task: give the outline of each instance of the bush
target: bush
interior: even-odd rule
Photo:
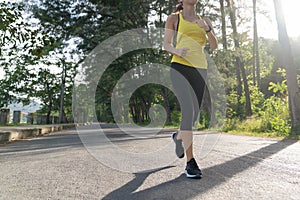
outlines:
[[[178,125],[180,123],[181,119],[181,113],[182,112],[178,111],[175,110],[171,112],[171,118],[172,124]]]
[[[269,133],[269,136],[279,136],[283,137],[287,136],[290,132],[291,128],[291,122],[289,112],[288,101],[286,98],[282,98],[274,96],[270,97],[271,98],[266,99],[262,106],[262,110],[258,114],[257,116],[253,116],[245,120],[240,120],[239,118],[227,119],[225,124],[222,130],[226,132],[232,131],[252,133]]]
[[[274,131],[281,135],[285,135],[289,133],[291,129],[291,122],[289,113],[288,100],[283,98],[275,97],[277,96],[273,96],[271,97],[265,101],[264,106],[264,111],[262,114],[262,128],[263,130],[267,130]]]
[[[200,113],[200,115],[199,122],[197,127],[200,129],[205,129],[209,128],[210,124],[210,114],[206,111],[202,109]]]
[[[263,93],[259,91],[257,87],[255,86],[250,86],[250,92],[252,111],[254,115],[256,115],[260,113],[261,113],[262,110],[263,112],[263,108],[262,106],[265,100],[265,97]]]
[[[232,130],[236,130],[237,126],[237,124],[241,121],[237,118],[232,118],[234,119],[227,118],[224,125],[222,130],[225,132],[232,131]]]

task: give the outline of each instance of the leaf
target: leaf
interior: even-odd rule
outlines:
[[[0,30],[2,31],[6,31],[6,27],[4,23],[0,22]]]

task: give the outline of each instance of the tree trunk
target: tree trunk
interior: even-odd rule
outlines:
[[[59,123],[65,123],[63,114],[64,110],[64,101],[65,85],[66,69],[65,62],[63,59],[62,62],[63,69],[62,70],[61,85],[60,103],[59,121]]]
[[[238,105],[237,112],[239,115],[242,111],[241,99],[242,95],[242,84],[240,72],[240,64],[241,62],[239,57],[237,55],[236,57],[236,69],[237,87],[237,92],[238,98],[237,96]],[[239,46],[239,44],[236,31],[236,27],[235,12],[233,5],[231,4],[231,0],[225,0],[227,1],[227,5],[229,9],[230,13],[230,19],[232,26],[233,32],[235,29],[234,40],[235,46]]]
[[[253,81],[254,85],[258,85],[257,86],[260,91],[260,59],[259,55],[258,40],[257,26],[256,13],[256,0],[253,0],[253,16],[254,22],[253,27],[254,31],[253,48]]]
[[[149,104],[147,100],[147,99],[142,98],[143,104],[144,105],[145,119],[143,120],[148,121],[149,119]]]
[[[244,85],[244,89],[246,101],[246,114],[247,116],[251,116],[252,114],[251,101],[249,88],[246,72],[244,66],[245,65],[241,62],[240,67],[241,65],[241,71]],[[241,61],[241,59],[239,60]]]
[[[45,79],[46,83],[46,88],[47,92],[46,90],[49,100],[48,110],[47,112],[46,123],[49,124],[50,124],[50,116],[52,111],[53,103],[53,98],[52,94],[50,90],[50,83],[49,83],[47,78]]]
[[[144,122],[147,120],[147,116],[146,118],[147,114],[147,111],[146,102],[142,96],[140,100],[141,104],[142,117],[141,121]]]
[[[50,120],[52,109],[52,102],[51,102],[48,107],[48,110],[46,120],[46,124],[51,124]]]
[[[286,71],[288,91],[289,103],[290,114],[292,123],[292,132],[297,134],[300,135],[300,94],[299,87],[297,81],[297,73],[294,61],[288,36],[283,12],[281,2],[280,0],[273,0],[274,2],[275,11],[278,28],[278,33],[279,41],[281,45],[281,49],[283,62],[285,66]]]
[[[226,69],[229,69],[229,63],[227,59],[227,56],[226,56],[228,52],[227,51],[228,47],[227,42],[226,23],[226,15],[224,3],[224,0],[220,0],[220,4],[221,16],[222,20],[221,18],[222,26],[221,24],[222,30],[222,42],[223,50],[225,54],[226,58],[225,59],[225,65]]]
[[[225,19],[226,17],[224,4],[224,0],[220,0],[220,4],[221,16],[222,20],[221,18],[222,24],[222,42],[223,48],[226,52],[227,48],[227,39],[226,34],[227,36],[226,31],[226,19]]]
[[[65,110],[63,110],[63,122],[65,123],[69,123],[69,121],[66,115]],[[89,120],[89,119],[88,118],[88,120]]]
[[[252,115],[251,102],[249,88],[245,70],[240,53],[237,53],[235,57],[236,57],[236,69],[238,85],[237,87],[238,99],[238,105],[240,110],[241,106],[240,100],[242,95],[242,84],[240,72],[242,72],[246,101],[246,113],[247,117]],[[237,29],[236,22],[236,16],[234,2],[233,0],[227,0],[228,5],[230,9],[230,19],[233,31],[234,43],[236,52],[239,52],[240,48],[239,42]],[[240,111],[239,109],[238,112]]]
[[[139,107],[137,99],[134,100],[134,106],[133,104],[134,108],[135,118],[136,121],[134,122],[139,123],[141,122],[140,118],[141,120],[140,113],[140,107]]]
[[[134,108],[134,104],[133,102],[130,106],[130,110],[132,117],[133,121],[134,121],[136,117],[135,116]]]

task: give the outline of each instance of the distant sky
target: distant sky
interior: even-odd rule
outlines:
[[[291,37],[296,37],[300,36],[300,28],[299,24],[300,14],[300,1],[298,0],[282,0],[282,4],[287,28],[288,35]],[[260,15],[257,19],[259,36],[263,37],[276,39],[278,38],[277,25],[276,19],[275,16],[273,0],[261,0],[265,4],[264,9],[266,9],[269,13],[270,19],[268,20],[267,18]],[[251,2],[253,1],[251,0],[247,0]]]

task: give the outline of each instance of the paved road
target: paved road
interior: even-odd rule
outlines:
[[[237,199],[300,199],[300,143],[296,141],[269,139],[221,134],[215,145],[207,156],[203,156],[203,148],[209,145],[197,145],[203,142],[207,135],[199,132],[195,134],[195,153],[204,172],[204,178],[200,180],[194,180],[186,179],[182,173],[185,166],[184,160],[175,159],[172,163],[166,164],[161,161],[162,165],[154,170],[132,173],[113,169],[91,154],[83,145],[75,129],[62,132],[55,133],[39,138],[20,141],[0,146],[0,199],[110,199]],[[108,138],[119,147],[127,150],[145,153],[158,146],[164,146],[170,143],[170,132],[166,130],[158,134],[153,138],[143,138],[137,139],[125,134],[113,127],[106,127]],[[107,153],[106,158],[114,157],[114,162],[123,159]],[[89,127],[85,127],[85,133],[96,133]],[[119,162],[120,168],[128,164]]]
[[[13,130],[17,130],[22,129],[20,130],[26,129],[30,129],[40,127],[51,127],[54,125],[25,125],[23,126],[0,126],[0,131],[6,131]]]

